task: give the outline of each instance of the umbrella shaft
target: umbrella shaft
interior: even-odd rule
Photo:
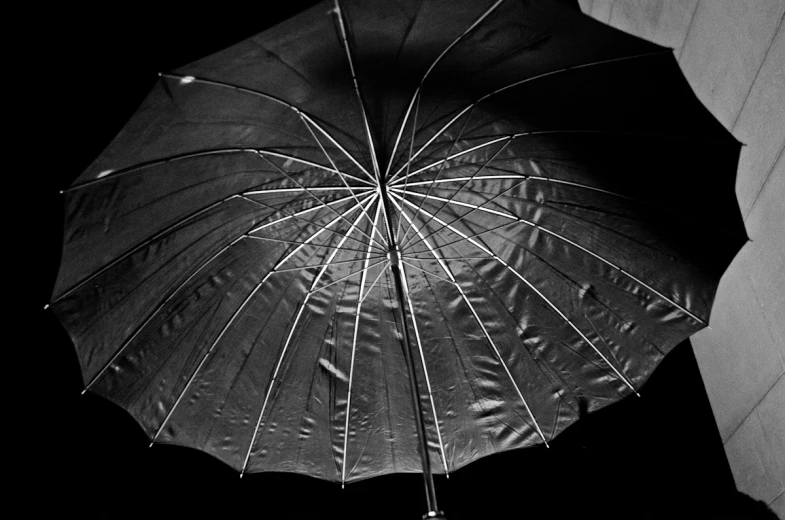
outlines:
[[[417,433],[419,448],[426,491],[426,498],[429,511],[438,511],[436,496],[427,443],[422,405],[419,398],[418,384],[414,367],[410,337],[405,318],[405,298],[400,264],[391,266],[399,303],[399,315],[404,341],[402,347],[407,368],[411,390],[411,395]]]
[[[379,190],[380,198],[384,213],[388,238],[390,266],[394,280],[403,339],[402,348],[407,368],[411,391],[411,396],[418,440],[418,445],[422,466],[423,475],[426,491],[426,498],[429,512],[438,511],[436,496],[427,442],[423,409],[419,398],[420,394],[414,366],[414,359],[411,340],[408,329],[406,318],[406,296],[403,281],[404,274],[401,267],[399,250],[396,241],[390,201],[386,188],[386,183],[380,181]]]

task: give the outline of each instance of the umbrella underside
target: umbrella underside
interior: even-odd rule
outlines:
[[[719,201],[700,201],[698,181],[685,181],[677,193],[660,180],[686,172],[734,187],[727,133],[697,103],[679,73],[665,97],[661,79],[679,71],[669,51],[616,32],[553,3],[474,2],[446,7],[438,2],[356,3],[318,7],[218,54],[164,75],[124,130],[67,192],[64,258],[51,304],[75,343],[87,388],[126,408],[154,441],[202,448],[242,472],[289,471],[340,481],[421,469],[402,342],[404,327],[410,336],[433,471],[445,473],[493,452],[548,442],[577,419],[580,399],[596,409],[638,391],[666,352],[707,323],[717,281],[739,241],[734,215],[726,216]],[[403,273],[403,297],[396,295],[394,269]]]

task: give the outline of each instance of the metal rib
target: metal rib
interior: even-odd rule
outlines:
[[[334,0],[334,12],[337,18],[343,44],[346,54],[356,94],[360,107],[372,162],[375,176],[381,183],[380,175],[380,171],[377,159],[373,137],[371,131],[364,101],[359,86],[355,71],[353,60],[351,54],[342,12],[338,0]]]
[[[91,380],[82,391],[83,395],[97,381],[114,362],[120,356],[124,350],[144,328],[185,285],[205,267],[225,251],[244,238],[249,238],[248,233],[253,232],[253,230],[245,233],[232,241],[209,258],[200,265],[181,283],[172,291],[169,294],[164,301],[159,304],[144,321],[143,323],[139,325],[131,336],[125,340],[109,360]],[[313,210],[312,209],[304,210],[304,212]],[[348,198],[342,200],[347,200]]]
[[[323,228],[324,226],[316,221],[317,220],[311,221],[298,217],[292,217],[297,220],[302,222],[306,225],[310,225],[315,226],[319,228]],[[249,201],[253,203],[273,210],[278,212],[281,211],[274,207],[247,197],[243,194],[242,197]],[[344,233],[333,230],[328,230],[332,233],[338,235],[343,236]],[[361,239],[357,238],[353,238],[351,239],[364,245],[365,243]],[[254,236],[250,238],[264,239],[264,237]],[[282,242],[285,240],[270,238],[270,240],[280,241]],[[292,243],[297,243],[299,242],[293,241],[285,241]],[[357,200],[357,197],[352,197],[356,200]]]
[[[467,181],[500,180],[509,179],[520,179],[524,178],[529,180],[543,182],[549,182],[557,184],[562,184],[598,192],[629,200],[638,203],[649,204],[620,193],[580,183],[553,178],[540,175],[516,174],[503,174],[501,175],[489,175],[474,177],[457,177],[424,181],[417,181],[408,183],[408,186],[421,186],[433,184]],[[530,160],[530,164],[534,167],[535,163]]]
[[[465,130],[469,120],[469,118],[467,118],[455,138],[451,142],[450,147],[447,151],[446,155],[449,156],[451,151],[454,149],[458,141],[462,136]],[[405,240],[411,227],[407,227],[403,235],[402,239],[398,241],[402,249],[405,245]],[[448,163],[442,162],[436,174],[435,178],[438,179],[444,171],[444,166]],[[411,177],[407,175],[404,181],[404,197],[408,187],[408,182]],[[411,161],[411,154],[410,157],[406,164],[408,172]],[[432,184],[428,189],[428,194],[433,188]],[[485,165],[482,166],[477,173],[483,169]],[[494,157],[502,150],[500,150],[494,155]],[[421,201],[424,203],[425,199]]]
[[[90,381],[81,392],[83,394],[89,390],[92,385],[96,382],[115,361],[121,355],[124,350],[147,325],[164,307],[179,291],[205,267],[225,251],[247,236],[242,235],[230,243],[222,248],[199,266],[181,283],[173,290],[169,294],[150,314],[122,344],[107,362]]]
[[[448,223],[452,224],[465,219],[467,216],[476,210],[482,208],[488,204],[503,196],[510,191],[518,187],[526,181],[526,179],[524,179],[510,187],[495,194],[480,205],[463,215],[456,217]],[[462,190],[457,190],[453,196],[443,202],[443,203],[433,214],[437,214],[443,210],[449,203],[454,202],[455,196]],[[411,245],[413,246],[419,243],[423,239],[415,239],[413,238],[405,244],[404,247]],[[418,211],[421,210],[424,203],[427,198],[430,198],[428,194],[421,195],[422,199],[420,204],[418,206]],[[445,227],[443,226],[431,231],[425,238],[432,236],[439,232]],[[430,217],[424,222],[423,227],[431,222],[434,217]]]
[[[337,174],[342,178],[345,177],[349,177],[358,182],[363,183],[371,187],[375,186],[375,184],[369,181],[346,172],[340,170],[332,163],[333,168],[299,158],[290,155],[264,149],[253,150],[258,154],[272,156],[296,162],[326,171]],[[305,121],[302,117],[301,120]]]
[[[419,150],[413,154],[410,153],[406,163],[402,166],[390,177],[389,183],[393,183],[402,181],[397,177],[405,170],[403,169],[409,170],[412,160],[416,158],[426,148],[434,141],[444,133],[444,131],[467,112],[472,108],[468,107],[461,111],[432,136],[425,144],[421,146]],[[406,178],[413,176],[420,172],[422,170],[418,170],[414,172],[408,171],[406,175]],[[449,157],[445,160],[451,159]]]
[[[253,233],[288,220],[292,218],[296,219],[303,214],[322,209],[322,205],[318,206],[314,206],[280,218],[262,225],[251,230],[247,233]],[[327,203],[327,205],[332,205],[347,201],[353,197],[348,196],[346,197],[340,198]],[[359,194],[359,197],[371,195],[371,192]]]
[[[482,96],[476,101],[461,109],[457,115],[437,132],[434,138],[440,135],[462,115],[480,103],[493,96],[511,88],[539,79],[560,73],[572,70],[627,60],[663,54],[671,54],[672,50],[668,49],[647,53],[637,55],[598,61],[564,68],[544,73],[512,83]],[[434,139],[432,138],[429,142],[416,153],[412,158],[416,157]],[[393,177],[397,176],[401,172],[400,168]]]
[[[249,235],[246,238],[281,243],[296,245],[308,245],[308,243],[304,242],[293,241],[269,237],[265,237]],[[345,251],[360,252],[364,252],[363,250],[354,248],[342,247],[324,244],[314,244],[315,246],[324,248],[329,249],[333,249]]]
[[[213,208],[225,203],[232,199],[240,197],[240,194],[234,194],[194,212],[173,223],[122,253],[117,257],[66,290],[51,303],[55,303],[59,301],[106,271],[110,269],[142,248],[167,234],[171,231]]]
[[[585,247],[562,235],[539,225],[510,213],[506,213],[476,205],[452,200],[451,203],[500,216],[515,222],[524,224],[542,231],[571,245],[592,256],[628,277],[649,291],[676,308],[688,316],[702,324],[707,325],[707,321],[699,317],[684,307],[645,282],[641,280],[626,270]],[[440,200],[448,200],[441,197],[430,195],[429,198]],[[416,192],[410,192],[408,193],[425,196]],[[428,213],[423,209],[423,213]]]
[[[219,335],[202,358],[199,364],[180,394],[156,433],[152,439],[153,443],[157,438],[171,416],[192,382],[206,361],[209,355],[217,343],[234,320],[250,299],[261,287],[271,275],[275,273],[277,268],[281,266],[306,245],[327,229],[325,228],[319,230],[307,239],[296,248],[280,260],[262,280],[253,290],[226,324]],[[337,217],[327,224],[328,227],[336,223],[341,219]],[[357,208],[356,205],[353,210]]]
[[[416,340],[425,378],[426,385],[433,415],[437,436],[439,443],[441,457],[446,476],[450,473],[447,464],[443,441],[436,409],[433,397],[432,389],[423,350],[416,318],[405,275],[402,279],[406,297],[411,315]]]
[[[391,153],[389,162],[385,171],[385,177],[389,176],[388,175],[397,151],[404,128],[405,128],[413,106],[416,99],[419,98],[421,89],[428,76],[446,54],[466,36],[471,32],[488,16],[505,0],[498,0],[477,19],[460,35],[451,43],[447,46],[428,68],[415,91],[410,102],[401,125],[397,138]]]
[[[335,138],[313,119],[312,116],[295,105],[271,94],[221,81],[197,77],[190,75],[171,73],[160,73],[160,77],[166,77],[176,79],[188,79],[190,83],[198,83],[225,88],[248,94],[259,96],[282,105],[293,110],[297,114],[305,118],[311,123],[335,145],[353,163],[372,180],[375,180],[360,163],[342,146],[335,139]]]
[[[185,386],[151,440],[151,445],[155,442],[184,396],[186,392],[206,361],[212,351],[228,329],[237,317],[243,310],[247,304],[267,280],[274,272],[274,270],[269,272],[265,276],[256,286],[234,313],[224,326],[219,334],[213,342],[190,377]]]
[[[365,265],[359,288],[358,301],[355,319],[355,324],[353,336],[348,385],[346,410],[345,414],[343,455],[341,464],[342,468],[341,473],[341,479],[342,485],[345,484],[346,476],[346,463],[348,455],[349,422],[351,411],[351,398],[356,347],[362,301],[359,297],[365,284],[370,252],[370,248],[366,254]],[[373,222],[372,235],[376,233],[380,213],[382,204],[380,202],[377,207]]]
[[[333,261],[339,249],[335,249],[328,258],[328,259],[312,282],[310,287],[299,310],[277,362],[272,378],[267,390],[253,433],[240,475],[242,477],[245,472],[250,455],[258,433],[259,429],[268,401],[285,353],[301,315],[306,306],[309,299],[314,292],[314,288]],[[347,233],[339,244],[339,248],[353,231],[359,222],[361,216],[358,216]],[[373,199],[371,199],[371,204],[373,203]],[[277,265],[280,266],[282,262]]]
[[[245,196],[252,195],[264,195],[272,193],[300,192],[304,192],[305,188],[272,188],[274,189],[247,191],[241,194]],[[309,186],[308,189],[312,191],[339,191],[362,190],[373,190],[373,187],[350,187],[350,188],[338,186]]]
[[[437,275],[434,273],[430,272],[415,265],[402,258],[401,262],[413,268],[426,274],[447,282],[450,282],[450,280],[441,276]]]
[[[498,349],[473,306],[460,286],[455,279],[449,267],[444,263],[427,239],[423,241],[437,261],[442,267],[452,283],[460,293],[465,303],[467,304],[475,319],[481,328],[486,338],[513,385],[527,412],[534,423],[537,432],[547,447],[549,446],[547,440],[539,427],[538,423],[521,392],[515,380],[500,353]],[[416,233],[420,235],[420,231],[400,206],[391,199],[391,200],[398,208],[402,216],[407,219],[414,228]]]
[[[267,389],[260,413],[258,417],[248,450],[240,473],[240,478],[244,475],[257,434],[272,390],[276,381],[282,362],[300,318],[307,304],[310,294],[306,294],[304,301],[300,306],[293,324],[290,330],[285,343],[279,354],[277,362],[270,382]]]
[[[454,227],[445,223],[437,217],[433,217],[434,220],[442,224],[449,229],[460,236],[463,236],[469,242],[487,254],[502,265],[530,288],[558,314],[603,360],[624,383],[637,395],[639,395],[637,391],[630,381],[610,362],[578,327],[547,297],[524,277],[498,256],[487,248]],[[406,204],[414,205],[408,201],[402,199]],[[428,214],[426,210],[422,210],[423,213]],[[400,198],[400,197],[394,194],[395,197]]]
[[[377,276],[366,291],[365,294],[360,296],[360,302],[364,301],[370,293],[375,286],[378,281],[385,272],[387,268],[390,264],[389,260],[387,260]]]
[[[303,122],[313,136],[314,140],[318,143],[319,147],[327,158],[330,163],[336,171],[338,171],[337,167],[334,162],[332,158],[328,153],[324,147],[321,142],[313,132],[309,125],[307,121],[303,119]],[[355,193],[351,189],[351,188],[344,178],[343,175],[339,173],[342,181],[346,187],[350,189],[350,191],[355,198],[357,198]],[[371,218],[363,208],[363,213],[370,223],[372,224],[373,222]],[[385,247],[386,245],[386,241],[383,237],[379,237],[385,241]]]
[[[287,272],[300,271],[307,270],[315,268],[319,268],[327,266],[330,267],[338,265],[352,264],[353,263],[361,262],[364,260],[359,259],[355,260],[333,261],[327,263],[306,265],[299,267],[288,268],[278,269],[277,272]],[[371,258],[373,259],[386,258],[386,256],[379,255]],[[335,249],[338,249],[337,245]]]
[[[511,141],[511,137],[486,161],[477,169],[472,178],[479,174],[481,172],[508,146]],[[435,184],[428,186],[428,190],[418,206],[418,211],[423,206],[428,195],[430,195]],[[450,198],[453,199],[469,184],[467,180]],[[438,214],[449,202],[444,202],[440,208],[433,213]],[[424,228],[431,221],[428,218],[423,225]],[[438,176],[443,170],[444,162],[440,167]],[[408,234],[409,229],[408,227],[405,235],[404,233],[404,239]],[[408,240],[401,245],[403,249],[408,241]],[[500,193],[497,197],[502,195]],[[430,233],[432,234],[436,231]]]
[[[309,190],[309,188],[304,186],[277,165],[265,157],[261,156],[267,161],[283,175],[303,189],[316,200],[325,207],[337,215],[341,215],[334,209],[329,206],[317,196]],[[361,205],[357,195],[351,191],[351,195],[362,209],[362,205]],[[377,242],[377,243],[382,250],[386,249],[384,245]],[[372,241],[374,240],[365,233],[361,231],[361,233]]]
[[[329,287],[342,282],[359,274],[365,274],[366,271],[375,267],[379,265],[387,262],[386,257],[384,259],[379,261],[373,264],[367,266],[358,271],[356,271],[337,279],[325,285],[320,287],[313,290],[314,293],[324,290]]]
[[[263,153],[276,156],[335,173],[328,167],[299,158],[281,153],[263,149],[239,148],[223,148],[219,149],[199,151],[180,154],[145,162],[127,167],[78,184],[73,185],[60,192],[64,193],[87,187],[96,184],[147,168],[153,167],[170,162],[175,162],[203,156],[231,154],[238,153],[250,153],[254,154]],[[374,184],[366,180],[347,173],[343,173],[355,180],[370,185]]]

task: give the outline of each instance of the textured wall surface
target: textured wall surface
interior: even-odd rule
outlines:
[[[736,190],[750,240],[724,275],[710,321],[710,327],[692,338],[695,352],[738,489],[770,505],[781,517],[785,518],[785,302],[785,172],[785,27],[782,23],[785,12],[785,0],[579,0],[583,11],[596,19],[624,31],[673,48],[685,74],[700,100],[745,146],[741,154]]]

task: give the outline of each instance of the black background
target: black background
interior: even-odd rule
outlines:
[[[253,474],[240,479],[235,471],[205,454],[185,448],[157,445],[150,448],[143,432],[124,411],[92,394],[80,395],[83,386],[72,344],[54,316],[41,308],[48,301],[58,268],[62,223],[62,203],[59,193],[98,155],[141,102],[157,79],[157,72],[169,70],[231,45],[301,10],[308,2],[296,1],[270,7],[263,3],[242,7],[216,4],[207,9],[165,13],[158,9],[100,11],[63,9],[48,12],[47,22],[37,28],[44,40],[37,63],[37,103],[45,109],[47,118],[32,122],[35,131],[54,137],[37,150],[46,166],[34,176],[41,224],[36,229],[36,246],[43,265],[37,269],[35,297],[39,306],[35,316],[33,374],[43,392],[29,395],[22,403],[35,413],[28,430],[37,432],[22,443],[33,455],[31,483],[40,491],[27,510],[82,514],[87,516],[136,512],[156,517],[167,515],[219,515],[223,518],[419,518],[426,510],[421,476],[393,474],[346,486],[288,474]],[[451,518],[715,518],[728,511],[735,488],[691,346],[686,342],[672,351],[641,391],[642,398],[633,397],[585,418],[553,442],[551,449],[537,448],[489,456],[454,473],[449,480],[437,476],[440,505]]]

